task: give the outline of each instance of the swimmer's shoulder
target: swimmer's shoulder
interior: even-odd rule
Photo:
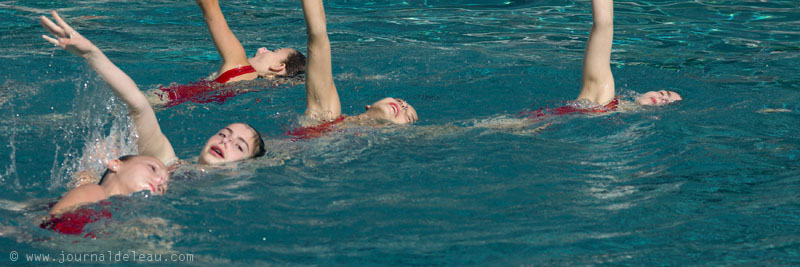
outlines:
[[[84,184],[71,190],[58,201],[51,209],[50,214],[56,215],[64,212],[83,204],[98,202],[107,198],[106,194],[101,186],[96,184]]]

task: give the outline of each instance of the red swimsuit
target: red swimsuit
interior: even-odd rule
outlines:
[[[297,140],[310,139],[320,137],[325,133],[335,130],[335,125],[341,123],[345,118],[344,114],[338,118],[336,120],[313,126],[303,127],[299,127],[292,130],[287,131],[285,134],[293,137],[292,140]]]
[[[72,211],[66,212],[59,215],[51,215],[50,219],[40,224],[40,228],[52,230],[59,233],[71,235],[79,235],[83,233],[85,225],[96,222],[102,219],[110,219],[113,215],[104,207],[110,204],[110,202],[104,201],[99,202],[103,207],[98,210],[85,206]],[[94,233],[86,233],[85,237],[95,238]]]
[[[223,102],[228,98],[235,96],[237,92],[228,91],[217,93],[207,97],[196,97],[202,94],[214,90],[215,85],[219,84],[223,84],[236,77],[246,74],[256,72],[252,66],[245,66],[229,70],[223,73],[213,81],[202,81],[190,83],[186,85],[177,85],[164,88],[163,86],[158,89],[162,92],[156,93],[163,99],[165,96],[168,100],[164,107],[172,107],[187,101],[198,103],[206,103],[215,102],[219,104]]]
[[[600,107],[584,108],[578,108],[571,105],[563,106],[553,109],[548,107],[544,108],[540,108],[534,111],[528,111],[520,112],[520,116],[525,117],[532,119],[536,119],[548,116],[555,115],[563,115],[575,113],[583,114],[588,113],[603,113],[616,110],[618,106],[619,102],[617,98],[614,98],[613,100],[604,106]]]

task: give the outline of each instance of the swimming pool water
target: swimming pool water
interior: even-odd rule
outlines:
[[[98,138],[123,149],[116,154],[133,151],[123,108],[84,61],[50,46],[40,36],[46,33],[35,19],[47,10],[56,9],[147,91],[166,84],[192,82],[215,71],[219,60],[199,11],[192,1],[170,2],[58,1],[0,2],[0,140],[5,152],[0,155],[0,227],[13,230],[0,238],[2,264],[20,263],[5,257],[12,251],[23,253],[99,252],[125,250],[160,253],[190,253],[198,265],[445,265],[799,265],[800,255],[800,99],[798,14],[795,1],[639,1],[615,3],[615,37],[612,66],[620,95],[663,89],[679,91],[686,99],[677,105],[602,116],[562,116],[540,122],[553,124],[538,133],[526,134],[471,126],[546,106],[555,107],[578,96],[581,60],[591,21],[590,1],[325,1],[335,77],[345,114],[357,114],[368,104],[385,96],[404,98],[416,107],[421,121],[413,126],[352,130],[305,142],[287,142],[283,132],[295,126],[305,106],[304,86],[255,81],[240,86],[259,89],[219,104],[186,103],[156,112],[163,129],[181,158],[195,157],[208,136],[233,121],[247,121],[263,133],[271,150],[264,158],[206,172],[189,167],[174,175],[167,195],[153,198],[145,193],[112,200],[119,211],[108,225],[93,225],[109,234],[94,241],[40,230],[35,220],[46,214],[46,204],[70,189],[70,175],[85,165],[98,169],[97,163],[83,159]],[[223,1],[226,19],[250,55],[259,47],[294,47],[305,53],[305,27],[298,1],[244,1]]]

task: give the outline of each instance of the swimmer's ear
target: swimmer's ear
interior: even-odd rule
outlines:
[[[284,70],[286,65],[285,63],[282,63],[278,65],[273,65],[269,67],[269,70],[273,72],[278,73]]]
[[[117,170],[117,169],[121,163],[122,162],[118,159],[112,159],[114,160],[110,160],[107,164],[107,168],[111,171],[116,172]]]
[[[366,105],[365,108],[367,110],[369,110],[371,107],[371,105]]]

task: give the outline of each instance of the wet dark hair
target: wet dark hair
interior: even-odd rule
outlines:
[[[256,139],[255,142],[255,149],[252,154],[251,158],[257,158],[262,156],[266,153],[265,149],[265,145],[263,141],[262,137],[259,131],[258,131],[251,125],[247,123],[241,123],[251,128],[255,134]]]
[[[121,162],[125,162],[137,156],[138,155],[125,155],[117,159],[121,161]],[[110,169],[106,169],[99,182],[98,185],[102,185],[105,180],[105,179],[110,172]]]
[[[288,77],[292,77],[306,72],[306,57],[302,53],[298,51],[293,49],[293,50],[283,62],[281,62],[285,64],[286,76]]]

